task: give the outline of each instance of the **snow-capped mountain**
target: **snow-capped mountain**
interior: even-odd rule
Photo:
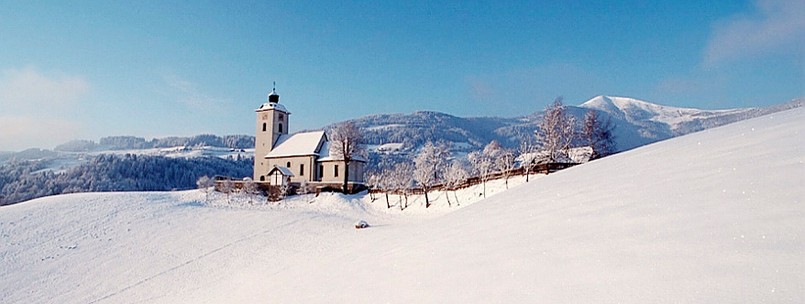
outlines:
[[[597,96],[581,104],[578,108],[597,110],[607,114],[616,125],[615,130],[616,140],[619,150],[627,150],[650,143],[739,121],[783,110],[802,106],[803,98],[788,103],[762,108],[744,108],[717,110],[706,110],[690,108],[683,108],[659,105],[645,101],[627,97]]]
[[[454,151],[461,153],[480,149],[492,140],[496,140],[505,146],[516,147],[521,138],[533,135],[542,116],[542,111],[519,117],[510,118],[490,117],[476,117],[464,118],[438,112],[419,111],[409,114],[391,114],[371,115],[352,120],[364,133],[371,154],[406,153],[417,149],[428,140],[452,142]],[[665,139],[783,110],[802,106],[803,98],[791,102],[764,108],[746,108],[719,110],[705,110],[664,106],[641,100],[623,97],[597,96],[577,106],[567,105],[568,111],[580,121],[588,110],[597,110],[612,118],[615,128],[617,150],[622,151]]]

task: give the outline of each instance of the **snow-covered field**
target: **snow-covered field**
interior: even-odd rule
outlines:
[[[248,204],[241,197],[235,204],[225,204],[220,196],[208,204],[200,191],[157,193],[91,193],[49,197],[0,208],[0,302],[7,303],[545,303],[805,303],[805,135],[805,109],[800,108],[664,141],[523,183],[519,178],[510,182],[511,189],[503,192],[499,181],[487,187],[498,193],[480,201],[474,188],[458,194],[462,208],[449,207],[441,200],[430,211],[423,208],[421,198],[414,198],[406,210],[386,209],[384,197],[370,203],[368,197],[323,194],[309,203],[302,197],[278,205]],[[359,231],[351,227],[359,219],[367,220],[373,227]]]

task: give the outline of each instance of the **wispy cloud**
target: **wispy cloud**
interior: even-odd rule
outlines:
[[[703,62],[705,66],[712,66],[731,61],[776,53],[788,53],[800,56],[805,50],[805,1],[799,0],[761,0],[755,3],[757,11],[750,15],[740,14],[718,22],[713,25],[711,36],[706,47]]]
[[[70,120],[70,116],[66,114],[79,106],[82,97],[90,91],[90,84],[80,76],[68,75],[56,72],[52,73],[44,73],[31,66],[19,69],[5,69],[0,74],[0,150],[18,150],[33,147],[50,147],[74,138],[78,133],[81,127],[80,122]]]
[[[3,70],[0,79],[0,105],[9,112],[21,111],[26,112],[31,109],[40,110],[47,107],[68,105],[75,102],[83,95],[89,91],[90,86],[83,78],[56,73],[56,75],[46,75],[31,66],[20,69],[9,69]]]
[[[58,117],[46,117],[48,118],[25,116],[10,116],[0,115],[0,151],[17,151],[29,148],[50,148],[73,139],[76,139],[81,129],[81,125],[77,122]]]
[[[222,107],[222,104],[227,100],[213,97],[204,92],[194,83],[178,76],[173,74],[167,74],[162,76],[164,81],[173,91],[172,93],[175,102],[192,109],[217,109]]]

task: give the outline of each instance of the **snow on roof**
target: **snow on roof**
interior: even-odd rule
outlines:
[[[311,132],[297,133],[290,135],[284,134],[279,137],[275,146],[265,157],[270,158],[296,156],[319,155],[319,151],[317,149],[325,134],[324,131],[313,131]]]
[[[284,112],[287,114],[292,114],[288,112],[288,111],[284,106],[284,105],[277,103],[266,102],[261,105],[256,111],[262,111],[272,109]]]
[[[319,153],[319,161],[333,161],[344,160],[340,157],[337,157],[333,155],[330,154],[330,143],[329,141],[325,141],[325,142],[322,146],[321,150]],[[358,155],[354,157],[353,158],[354,161],[367,162],[367,159],[362,156]]]
[[[274,169],[273,169],[269,172],[269,176],[275,170],[281,171],[280,172],[281,174],[285,176],[291,176],[291,177],[295,176],[289,168],[283,166],[275,165],[274,164]]]

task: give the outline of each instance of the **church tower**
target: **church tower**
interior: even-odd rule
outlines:
[[[279,103],[279,96],[274,87],[268,95],[267,102],[261,105],[256,111],[257,116],[256,123],[254,169],[254,181],[265,181],[268,173],[271,168],[268,167],[268,161],[264,158],[274,147],[277,143],[277,141],[281,135],[287,135],[289,127],[288,122],[288,117],[290,114],[284,106]]]

